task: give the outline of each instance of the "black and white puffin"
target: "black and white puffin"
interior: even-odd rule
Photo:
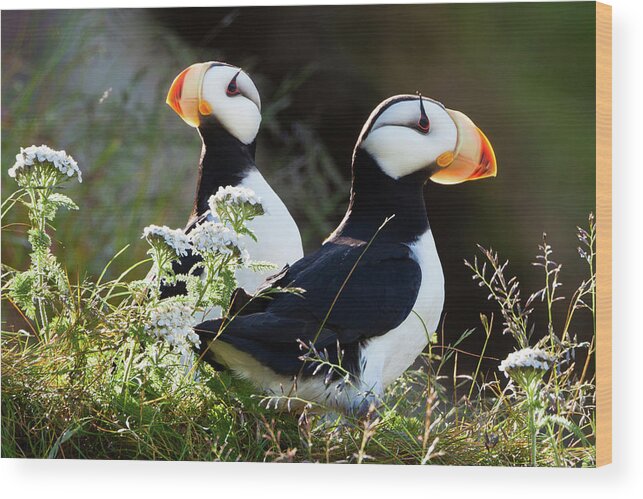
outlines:
[[[317,403],[328,409],[360,414],[379,399],[385,388],[406,370],[426,346],[430,335],[437,329],[444,301],[444,277],[428,219],[423,188],[428,178],[443,185],[496,176],[496,160],[490,142],[468,117],[433,100],[413,95],[399,95],[385,100],[373,112],[364,126],[353,153],[351,198],[345,218],[319,249],[266,281],[262,288],[293,286],[305,290],[302,294],[283,293],[272,295],[270,300],[253,299],[240,292],[233,299],[232,310],[239,311],[235,317],[204,322],[194,329],[202,339],[201,352],[204,359],[215,367],[228,369],[279,400],[282,394]],[[300,347],[313,344],[317,353],[330,363],[341,364],[342,369],[329,370]],[[344,372],[349,372],[349,384],[343,381]]]
[[[187,233],[202,219],[208,210],[208,200],[220,187],[239,186],[251,189],[260,197],[265,214],[252,220],[247,226],[255,232],[258,241],[247,240],[246,248],[252,260],[271,262],[279,268],[303,258],[303,250],[299,230],[289,211],[258,170],[255,161],[256,138],[261,121],[261,102],[258,90],[250,77],[240,68],[221,62],[205,62],[192,65],[180,73],[171,84],[166,103],[189,125],[196,128],[202,140],[202,145],[195,201],[186,229]],[[249,269],[240,269],[235,276],[240,286],[252,292],[274,271],[256,272]],[[174,264],[175,272],[187,273],[198,260],[195,255],[190,254]],[[174,286],[161,285],[161,298],[185,293],[185,285],[181,283]]]

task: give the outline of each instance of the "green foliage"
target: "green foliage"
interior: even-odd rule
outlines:
[[[225,306],[235,285],[234,270],[242,265],[264,269],[267,263],[246,261],[233,247],[230,233],[222,229],[234,223],[246,237],[252,237],[244,223],[260,212],[228,216],[229,210],[217,209],[220,220],[211,227],[227,237],[201,247],[207,278],[173,274],[169,263],[180,255],[184,234],[164,228],[148,233],[151,259],[134,264],[117,279],[102,281],[107,269],[125,248],[109,261],[98,280],[71,284],[52,253],[48,234],[58,207],[76,207],[72,200],[53,191],[39,202],[19,201],[29,209],[31,264],[24,272],[3,266],[3,299],[25,318],[22,330],[16,315],[2,334],[2,457],[254,461],[301,461],[362,463],[575,466],[591,466],[594,462],[594,380],[588,376],[595,346],[576,342],[569,329],[574,315],[584,309],[595,314],[595,224],[591,216],[588,230],[579,229],[580,255],[588,264],[590,277],[579,285],[568,305],[568,314],[562,326],[549,322],[544,336],[534,344],[530,310],[540,299],[549,311],[564,300],[557,293],[561,267],[551,260],[552,250],[544,240],[537,262],[545,271],[545,286],[522,304],[517,279],[505,277],[508,262],[501,263],[496,252],[481,248],[486,263],[466,264],[499,307],[505,333],[513,336],[519,349],[533,344],[553,357],[554,368],[529,378],[534,383],[523,383],[512,375],[508,383],[477,368],[473,374],[443,373],[448,361],[459,358],[459,344],[476,330],[467,330],[454,344],[444,345],[433,335],[420,369],[408,371],[387,390],[381,408],[372,407],[363,419],[317,414],[319,406],[285,395],[281,398],[256,395],[250,386],[195,360],[189,349],[192,316],[214,304]],[[186,281],[190,294],[182,299],[159,300],[155,278],[127,281],[129,270],[151,261],[157,279]],[[312,347],[307,355],[324,369],[346,372]],[[486,340],[480,360],[495,330],[494,317],[480,316]],[[588,351],[580,369],[575,364],[581,350]],[[305,407],[297,414],[288,412],[291,402]]]
[[[73,200],[67,196],[61,193],[53,193],[49,198],[48,209],[45,216],[49,220],[54,220],[56,212],[59,208],[65,208],[69,210],[78,210],[79,208]]]
[[[565,319],[561,324],[555,324],[552,312],[557,303],[566,300],[558,291],[562,266],[552,260],[553,251],[544,234],[534,266],[543,268],[545,286],[531,294],[523,305],[520,295],[520,285],[515,277],[504,278],[508,262],[501,263],[497,253],[480,247],[487,261],[481,266],[475,259],[473,264],[464,262],[473,271],[475,280],[489,291],[489,298],[498,302],[504,322],[504,333],[511,333],[522,352],[529,351],[536,325],[530,325],[530,316],[537,301],[541,301],[546,307],[548,320],[546,331],[535,344],[540,357],[545,359],[547,367],[519,366],[504,370],[511,381],[501,393],[500,399],[526,408],[526,424],[529,436],[530,464],[536,467],[542,459],[542,453],[551,452],[550,458],[555,466],[576,465],[593,459],[594,449],[590,441],[594,434],[595,416],[595,379],[588,379],[595,350],[596,324],[595,250],[596,230],[594,215],[589,214],[588,229],[578,228],[577,235],[581,245],[578,249],[580,255],[587,264],[589,276],[577,286],[568,304]],[[570,334],[570,326],[575,315],[582,310],[588,310],[594,318],[591,343],[577,341],[577,335]],[[579,369],[576,364],[576,360],[584,352],[585,358]],[[486,272],[486,263],[490,263],[491,273]],[[553,367],[544,379],[550,363]]]
[[[23,272],[18,273],[12,278],[7,286],[8,292],[15,303],[31,320],[35,319],[36,312],[34,298],[35,295],[37,275],[33,270],[28,270]]]

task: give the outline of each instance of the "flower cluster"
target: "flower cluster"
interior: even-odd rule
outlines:
[[[526,348],[509,354],[506,359],[502,361],[499,367],[500,371],[504,372],[507,377],[515,370],[525,370],[530,369],[542,371],[543,374],[550,368],[553,363],[554,358],[544,351],[539,349]]]
[[[261,200],[250,188],[227,186],[225,187],[219,187],[215,195],[210,197],[208,203],[212,212],[216,212],[216,206],[219,204],[234,205],[240,206],[245,204],[256,205],[261,205]]]
[[[190,240],[183,230],[179,229],[171,229],[165,226],[150,225],[144,228],[142,238],[144,238],[153,246],[160,244],[165,244],[178,256],[186,256],[188,251],[190,248]]]
[[[193,249],[197,253],[203,256],[218,254],[241,256],[244,253],[237,233],[219,222],[207,221],[193,229],[189,234]]]
[[[209,198],[208,203],[211,213],[219,218],[221,222],[231,227],[236,232],[241,235],[249,235],[254,238],[252,231],[245,225],[256,217],[265,214],[260,198],[251,190],[243,187],[225,186],[227,187],[220,187],[216,193]]]
[[[26,148],[21,148],[20,153],[16,155],[16,161],[12,168],[8,171],[10,177],[19,179],[31,171],[34,166],[42,165],[43,166],[52,165],[57,171],[58,181],[77,176],[79,182],[82,182],[82,175],[77,163],[74,159],[63,150],[57,151],[45,145],[37,146],[33,145]]]
[[[159,338],[167,342],[175,352],[180,354],[183,362],[191,357],[191,348],[200,346],[200,339],[193,329],[196,323],[192,308],[180,301],[169,299],[161,302],[150,310],[149,322],[145,328]]]

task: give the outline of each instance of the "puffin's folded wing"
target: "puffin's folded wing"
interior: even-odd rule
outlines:
[[[342,366],[352,372],[359,359],[359,346],[361,341],[384,334],[402,323],[411,312],[416,300],[422,276],[419,266],[411,257],[407,247],[400,245],[380,245],[370,254],[361,247],[340,246],[327,248],[305,267],[295,264],[281,281],[305,289],[303,295],[281,293],[261,312],[204,322],[195,328],[201,339],[201,352],[205,360],[216,367],[226,364],[223,355],[217,355],[217,342],[224,342],[249,355],[279,374],[292,375],[315,368],[316,362],[303,362],[301,358],[311,344],[334,365],[343,356]]]
[[[282,296],[268,309],[284,316],[295,316],[297,308],[303,308],[316,320],[318,328],[321,324],[337,333],[341,343],[349,343],[384,334],[402,323],[411,312],[415,304],[422,279],[421,266],[412,258],[410,248],[401,244],[379,244],[366,250],[362,247],[339,247],[331,251],[292,278],[291,285],[305,289],[303,295]]]
[[[317,338],[316,344],[330,349],[329,356],[331,362],[337,362],[337,334],[326,328],[321,328],[313,322],[277,316],[264,312],[236,317],[232,320],[217,319],[200,324],[194,328],[201,340],[200,353],[204,360],[217,368],[223,366],[233,368],[235,367],[227,364],[224,356],[216,356],[217,342],[226,343],[250,355],[260,363],[269,367],[278,374],[289,375],[297,374],[304,365],[300,357],[306,353],[305,346]]]

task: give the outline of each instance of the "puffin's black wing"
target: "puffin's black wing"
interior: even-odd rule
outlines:
[[[268,309],[278,315],[290,316],[294,314],[299,317],[304,310],[308,314],[307,318],[336,331],[341,342],[351,342],[383,334],[396,327],[409,315],[415,303],[422,279],[421,270],[408,245],[387,243],[373,244],[366,250],[366,244],[353,245],[326,243],[315,258],[301,260],[278,282],[282,286],[292,286],[304,289],[303,295],[280,295]]]
[[[315,338],[320,328],[312,321],[277,316],[268,312],[262,312],[248,315],[238,316],[232,320],[218,319],[207,321],[194,328],[201,340],[199,356],[219,371],[225,363],[225,359],[217,360],[209,349],[212,340],[225,342],[244,352],[248,353],[262,364],[271,368],[274,372],[284,375],[296,375],[305,364],[300,358],[304,353],[298,339]],[[330,347],[329,360],[333,363],[337,363],[337,334],[324,328],[319,334],[317,344],[321,349]]]
[[[297,374],[302,366],[300,341],[306,344],[313,343],[318,351],[326,350],[332,363],[337,361],[337,344],[345,354],[344,361],[354,364],[357,360],[358,346],[361,341],[384,334],[402,323],[411,312],[416,300],[422,277],[419,265],[412,257],[410,249],[402,244],[374,244],[365,251],[365,244],[352,245],[327,243],[318,252],[295,263],[274,285],[298,287],[304,289],[304,294],[280,293],[261,312],[238,316],[229,321],[218,320],[205,322],[194,328],[201,337],[203,349],[218,335],[217,341],[224,341],[247,353],[280,374]]]
[[[191,250],[188,250],[187,255],[178,259],[177,261],[172,262],[172,269],[175,274],[188,274],[194,265],[202,261],[202,257],[193,253]],[[160,298],[163,299],[175,296],[180,296],[188,294],[185,282],[178,282],[173,285],[169,285],[162,283],[160,285]],[[183,231],[188,234],[199,224],[207,219],[207,213],[198,217],[191,218]],[[195,275],[201,275],[204,269],[200,268],[195,270]]]

